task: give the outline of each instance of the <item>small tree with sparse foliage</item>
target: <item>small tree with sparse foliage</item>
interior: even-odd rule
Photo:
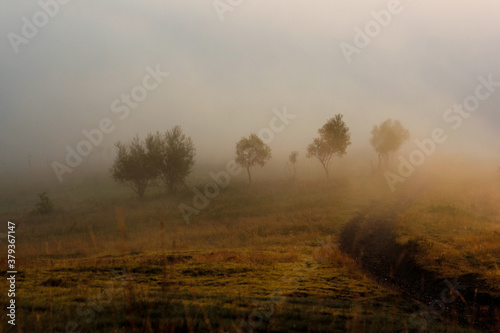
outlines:
[[[288,159],[289,164],[291,165],[292,171],[291,179],[294,181],[296,180],[296,165],[299,153],[298,151],[292,151],[289,156]]]
[[[247,170],[249,182],[250,185],[252,181],[250,170],[251,166],[257,165],[264,166],[267,161],[271,158],[271,148],[267,145],[255,134],[251,134],[248,138],[244,137],[237,143],[236,148],[236,162]]]
[[[114,179],[119,182],[127,184],[141,199],[147,189],[154,181],[157,177],[158,173],[157,169],[150,159],[151,152],[147,148],[145,143],[140,141],[137,135],[135,136],[130,144],[127,145],[120,142],[116,143],[118,154],[110,170]]]
[[[333,118],[329,119],[325,125],[318,130],[319,135],[307,148],[307,157],[310,158],[315,157],[319,160],[323,167],[327,178],[329,178],[330,165],[332,157],[335,155],[341,158],[346,152],[347,147],[351,144],[350,137],[349,126],[348,128],[343,120],[343,115],[338,114]]]
[[[43,215],[49,215],[53,213],[55,209],[55,205],[54,204],[49,198],[46,192],[38,193],[39,201],[35,206],[35,211],[40,214]]]
[[[176,126],[162,135],[158,132],[155,134],[150,134],[146,139],[146,147],[148,150],[149,157],[153,164],[157,169],[159,177],[170,193],[174,193],[185,184],[185,180],[192,171],[194,163],[195,149],[191,138],[186,136],[182,131],[181,126]]]
[[[398,151],[403,144],[409,139],[410,135],[408,131],[403,127],[399,121],[390,119],[388,119],[378,126],[374,126],[372,130],[372,135],[370,142],[373,147],[378,154],[378,170],[388,166],[390,155]]]

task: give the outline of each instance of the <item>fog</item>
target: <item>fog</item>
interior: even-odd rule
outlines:
[[[212,1],[118,1],[58,1],[58,10],[34,36],[14,47],[8,34],[21,36],[25,17],[30,21],[41,8],[37,1],[3,1],[0,5],[0,121],[0,179],[11,179],[16,175],[39,172],[56,181],[50,166],[55,160],[64,164],[67,145],[74,149],[85,137],[81,131],[97,129],[102,119],[109,118],[115,130],[104,134],[102,140],[79,168],[90,167],[106,171],[112,162],[115,141],[127,141],[137,134],[143,138],[148,132],[165,131],[178,124],[194,140],[198,168],[217,168],[233,157],[235,145],[240,138],[268,127],[278,111],[294,115],[270,141],[274,159],[267,168],[279,174],[286,164],[286,158],[291,150],[300,150],[300,162],[315,170],[320,164],[312,160],[304,163],[305,149],[325,122],[339,112],[350,128],[352,144],[342,162],[333,162],[346,170],[355,161],[360,172],[370,172],[370,160],[378,158],[369,144],[371,128],[389,118],[400,120],[412,137],[400,154],[407,155],[416,149],[414,141],[430,138],[435,127],[444,129],[448,139],[436,148],[436,155],[478,159],[500,165],[500,113],[500,91],[493,92],[454,129],[442,119],[446,111],[476,92],[480,77],[500,83],[500,48],[499,3],[492,0],[400,1],[400,13],[392,15],[390,23],[348,62],[340,46],[342,42],[354,45],[356,26],[362,30],[374,18],[370,11],[386,10],[390,1],[319,1],[279,0],[243,1],[220,16]],[[166,74],[155,88],[147,91],[147,97],[128,112],[114,112],[112,103],[142,84],[145,77],[158,68]]]

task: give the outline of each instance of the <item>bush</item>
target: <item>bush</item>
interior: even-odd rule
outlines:
[[[40,214],[43,215],[49,215],[53,213],[55,209],[54,203],[49,199],[46,192],[41,192],[43,193],[38,194],[39,198],[39,202],[35,205],[35,211]]]

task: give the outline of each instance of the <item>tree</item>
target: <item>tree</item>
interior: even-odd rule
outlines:
[[[404,143],[409,139],[410,135],[408,131],[403,127],[399,121],[390,119],[388,119],[378,126],[374,126],[371,133],[372,135],[370,142],[373,147],[378,154],[378,167],[379,171],[383,167],[387,167],[389,160],[390,154],[397,152]]]
[[[307,148],[307,157],[309,158],[316,157],[321,163],[324,169],[327,178],[329,178],[329,173],[331,160],[334,155],[341,157],[345,154],[347,147],[351,144],[349,128],[348,128],[343,120],[343,115],[338,114],[333,118],[329,119],[326,124],[318,130],[319,137],[315,138],[311,144]]]
[[[142,198],[148,186],[152,184],[157,177],[158,172],[155,166],[151,161],[149,157],[151,154],[146,147],[145,143],[140,141],[138,136],[135,136],[130,144],[126,145],[120,142],[115,144],[118,150],[117,156],[110,170],[114,179],[119,182],[127,184],[141,198]]]
[[[40,214],[43,215],[49,215],[53,213],[55,209],[55,205],[54,204],[49,198],[46,192],[38,193],[39,201],[35,206],[35,211]]]
[[[248,138],[243,137],[236,145],[236,162],[247,170],[249,180],[249,184],[252,183],[252,180],[250,172],[250,167],[256,165],[260,165],[262,168],[271,157],[271,151],[270,147],[263,142],[257,135],[252,133]]]
[[[149,134],[146,140],[146,147],[148,148],[149,158],[157,169],[159,177],[165,185],[170,193],[175,193],[179,188],[185,184],[185,180],[192,171],[194,163],[195,149],[191,138],[184,135],[180,126],[176,126],[162,135],[158,132],[155,134]]]
[[[291,165],[292,171],[292,172],[291,178],[294,182],[296,178],[296,166],[297,160],[299,153],[298,151],[292,151],[289,156],[288,159],[289,164]]]

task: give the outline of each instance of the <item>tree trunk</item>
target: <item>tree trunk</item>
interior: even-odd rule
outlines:
[[[173,181],[170,181],[168,185],[168,190],[170,194],[175,194],[175,188],[174,184],[175,185]]]
[[[247,167],[247,171],[249,180],[249,184],[253,183],[252,182],[250,171],[250,167],[248,165]]]
[[[326,176],[326,177],[329,181],[330,178],[329,173],[329,169],[327,165],[323,164],[324,169]]]

